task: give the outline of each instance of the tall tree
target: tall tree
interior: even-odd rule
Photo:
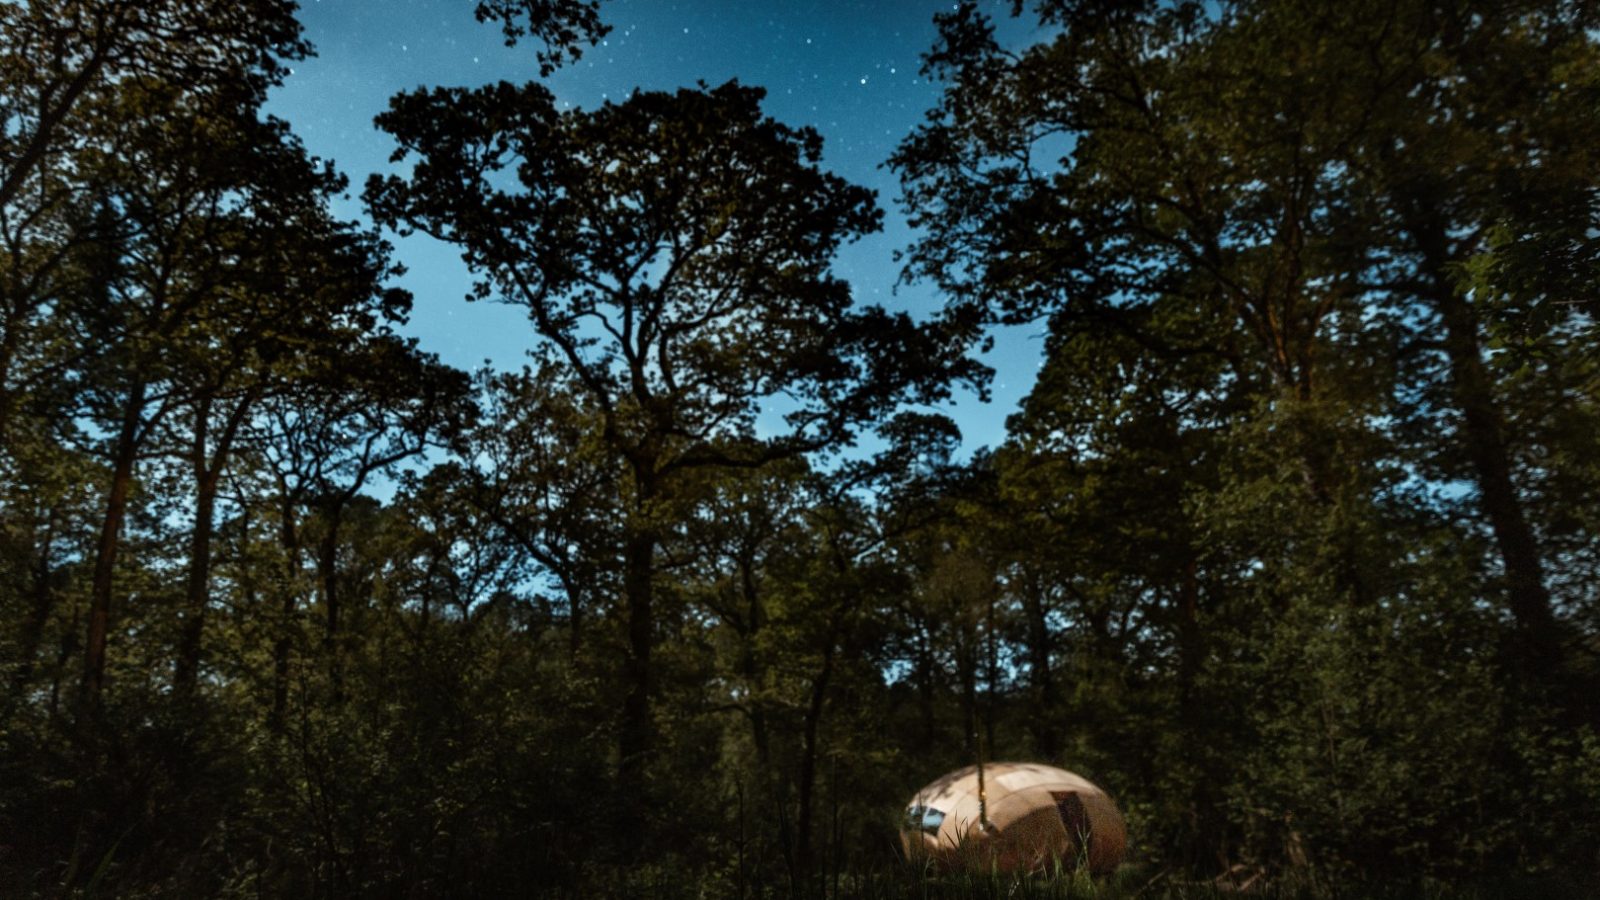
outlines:
[[[475,90],[441,89],[397,95],[378,124],[400,142],[395,161],[415,160],[410,175],[371,179],[364,194],[375,218],[455,243],[478,276],[473,295],[523,305],[538,336],[552,345],[569,378],[597,411],[604,445],[626,465],[628,481],[621,569],[629,635],[621,734],[622,773],[636,785],[656,740],[651,708],[657,550],[678,487],[688,472],[709,467],[751,466],[839,445],[902,399],[937,400],[962,362],[934,331],[916,327],[907,316],[853,306],[848,287],[827,270],[838,245],[878,227],[880,216],[868,193],[818,169],[822,140],[813,130],[785,127],[760,113],[761,90],[731,83],[709,90],[635,94],[623,103],[558,114],[550,93],[541,86],[500,84]],[[782,399],[783,427],[756,429],[758,412]]]
[[[1377,414],[1383,396],[1362,373],[1371,338],[1359,311],[1359,266],[1349,266],[1345,235],[1358,209],[1334,163],[1338,150],[1360,133],[1369,99],[1320,72],[1316,45],[1285,53],[1279,35],[1253,26],[1232,8],[1156,3],[1111,7],[1047,2],[1039,10],[1053,37],[1013,55],[1000,47],[991,22],[970,3],[939,17],[941,40],[927,58],[927,72],[947,84],[943,101],[890,161],[901,172],[911,219],[929,231],[910,251],[908,274],[934,280],[974,317],[1023,322],[1045,315],[1062,338],[1081,329],[1132,336],[1154,357],[1215,356],[1230,367],[1227,389],[1255,399],[1261,415],[1278,418],[1306,493],[1323,513],[1315,540],[1331,545],[1343,591],[1354,603],[1370,603],[1379,594],[1350,522],[1363,499],[1334,448],[1362,438],[1364,417]]]
[[[615,593],[616,574],[607,549],[618,544],[619,465],[601,444],[593,410],[585,405],[586,395],[575,390],[558,362],[548,359],[520,373],[484,377],[481,382],[483,412],[479,420],[454,446],[460,462],[450,466],[457,491],[487,519],[495,540],[509,545],[544,584],[560,595],[568,630],[569,661],[576,663],[582,649],[589,617],[599,615],[602,599]]]
[[[118,97],[125,82],[141,80],[185,92],[193,99],[221,97],[264,99],[267,88],[280,82],[289,64],[308,53],[291,0],[250,0],[242,3],[178,0],[32,0],[0,8],[0,219],[5,251],[0,260],[0,439],[3,444],[16,404],[32,389],[60,377],[75,348],[52,337],[56,310],[83,286],[61,269],[64,255],[74,244],[97,239],[81,225],[94,215],[95,189],[83,176],[85,152],[113,155],[138,151],[116,142],[130,134],[113,123],[129,109]]]
[[[1593,114],[1599,91],[1600,42],[1594,36],[1600,17],[1585,4],[1528,1],[1483,8],[1462,2],[1350,8],[1365,29],[1350,29],[1349,48],[1329,60],[1351,78],[1370,77],[1382,90],[1368,126],[1344,157],[1353,186],[1372,204],[1369,287],[1375,300],[1414,324],[1412,375],[1427,404],[1453,411],[1443,422],[1447,443],[1445,476],[1469,479],[1498,553],[1505,600],[1520,629],[1522,667],[1563,685],[1577,647],[1558,615],[1545,572],[1546,560],[1527,487],[1534,472],[1521,470],[1518,430],[1538,429],[1541,416],[1514,406],[1496,380],[1528,362],[1513,349],[1511,366],[1495,363],[1491,347],[1540,346],[1553,358],[1563,352],[1543,334],[1559,334],[1594,311],[1589,297],[1600,271],[1600,240],[1593,227],[1600,215],[1600,118]],[[1279,32],[1316,29],[1319,23],[1299,21],[1266,9],[1259,27]]]
[[[374,483],[430,448],[446,446],[473,414],[467,375],[416,349],[416,341],[381,332],[329,348],[297,374],[287,389],[263,398],[260,418],[252,424],[250,441],[275,487],[271,499],[284,572],[274,579],[277,607],[274,629],[272,722],[279,725],[287,706],[290,671],[300,615],[306,607],[308,569],[320,605],[322,658],[337,690],[342,671],[345,608],[340,553],[346,547],[345,516]]]
[[[90,293],[62,309],[88,354],[79,367],[86,411],[105,440],[111,473],[95,566],[85,664],[87,693],[96,695],[102,682],[118,546],[138,465],[167,426],[181,416],[189,428],[180,454],[190,462],[194,505],[184,634],[177,660],[180,688],[192,683],[197,667],[209,583],[210,545],[217,492],[235,440],[263,397],[316,367],[314,356],[357,343],[381,321],[402,316],[410,298],[380,286],[390,271],[385,244],[328,214],[326,202],[345,182],[326,165],[309,158],[282,122],[259,117],[256,97],[246,94],[215,105],[167,84],[127,81],[118,97],[126,109],[112,153],[85,153],[82,163],[100,191]]]
[[[250,0],[246,2],[185,2],[181,0],[32,0],[0,10],[0,72],[7,82],[0,108],[8,126],[0,143],[0,206],[9,208],[30,181],[54,158],[95,133],[85,122],[102,111],[101,106],[122,80],[132,77],[154,80],[197,93],[246,91],[260,98],[287,73],[287,64],[304,57],[310,48],[302,39],[293,0]]]
[[[176,659],[174,682],[181,697],[191,693],[199,669],[206,609],[210,601],[211,546],[219,491],[236,447],[250,435],[250,423],[260,417],[262,401],[285,395],[303,395],[306,382],[329,379],[331,371],[386,339],[389,328],[409,311],[410,295],[383,285],[393,270],[388,260],[388,247],[373,235],[330,217],[326,204],[346,183],[343,177],[304,158],[297,144],[281,133],[257,154],[241,152],[266,186],[233,239],[250,248],[207,317],[196,325],[183,347],[184,359],[173,379],[185,431],[177,451],[188,464],[194,507],[184,605],[185,620]],[[405,370],[384,373],[407,386]]]

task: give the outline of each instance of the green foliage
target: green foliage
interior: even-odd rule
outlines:
[[[366,184],[374,218],[457,244],[487,297],[527,309],[532,350],[527,368],[468,377],[391,333],[411,299],[385,283],[398,269],[382,236],[329,214],[346,181],[259,109],[265,91],[306,51],[288,3],[0,3],[0,885],[16,896],[1083,897],[1548,897],[1592,895],[1600,868],[1600,593],[1600,372],[1594,351],[1600,169],[1596,23],[1586,3],[1037,3],[1040,41],[1007,51],[974,3],[944,14],[926,65],[945,93],[892,160],[924,237],[906,258],[950,303],[927,321],[856,304],[830,267],[839,246],[879,226],[873,197],[821,168],[821,135],[765,116],[762,91],[733,82],[560,113],[540,84],[407,92],[379,120],[410,169]],[[1096,882],[1070,860],[1030,876],[908,871],[895,832],[911,791],[978,756],[1057,762],[1105,786],[1128,817],[1133,847],[1117,875]],[[955,425],[929,408],[982,372],[963,352],[993,322],[1037,322],[1046,330],[1046,361],[1001,445],[959,462]],[[537,44],[546,72],[605,31],[587,0],[485,0],[477,15]],[[870,429],[878,452],[843,450]]]

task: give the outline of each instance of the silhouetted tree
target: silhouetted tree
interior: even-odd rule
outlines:
[[[640,94],[594,111],[558,113],[546,88],[500,84],[476,90],[442,89],[398,95],[378,123],[400,142],[395,161],[415,160],[410,175],[371,179],[364,197],[378,221],[420,230],[459,246],[478,278],[473,295],[523,305],[537,334],[551,345],[565,377],[596,411],[603,445],[627,466],[621,572],[628,624],[627,697],[622,709],[621,762],[625,782],[637,790],[656,739],[651,707],[657,549],[683,479],[697,468],[752,466],[841,445],[856,430],[905,399],[938,400],[961,363],[934,331],[915,327],[908,317],[853,304],[847,286],[827,272],[837,245],[879,226],[871,194],[817,169],[822,139],[811,129],[791,129],[760,114],[761,90],[730,83],[714,90]],[[785,427],[764,437],[754,426],[761,406],[783,398]]]

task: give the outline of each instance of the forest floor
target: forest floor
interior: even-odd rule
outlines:
[[[1195,881],[1127,869],[1111,877],[1098,880],[1082,874],[1043,878],[1018,878],[1010,876],[918,876],[901,871],[858,875],[841,875],[838,879],[761,895],[825,900],[1061,900],[1242,900],[1249,897],[1265,900],[1503,900],[1589,900],[1600,897],[1600,881],[1557,877],[1486,878],[1466,885],[1434,882],[1374,882],[1355,879],[1336,881],[1322,877],[1283,880]]]

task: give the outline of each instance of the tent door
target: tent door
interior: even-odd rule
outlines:
[[[1091,835],[1091,823],[1081,798],[1077,792],[1069,791],[1052,791],[1051,794],[1056,803],[1057,811],[1068,834],[1081,846],[1087,846]]]

